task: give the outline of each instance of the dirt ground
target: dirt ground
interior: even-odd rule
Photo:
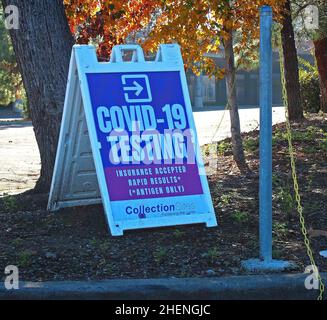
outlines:
[[[108,233],[102,205],[61,210],[55,213],[50,213],[45,210],[47,195],[22,195],[6,196],[0,199],[0,269],[10,264],[19,266],[21,279],[34,281],[49,280],[61,280],[125,278],[188,277],[218,276],[229,274],[245,274],[240,265],[242,260],[258,256],[258,131],[243,134],[247,160],[253,174],[248,176],[241,176],[232,159],[230,140],[228,139],[216,144],[204,146],[203,149],[211,192],[219,226],[215,228],[207,228],[203,225],[196,225],[151,229],[126,232],[123,237],[111,237]],[[314,254],[320,271],[327,271],[327,260],[319,255],[319,250],[327,250],[327,211],[326,207],[327,195],[327,116],[312,116],[302,124],[293,124],[293,136],[299,182],[306,221]],[[273,258],[291,260],[299,266],[293,271],[302,272],[309,264],[296,210],[290,170],[286,137],[284,124],[274,126],[273,194]],[[23,175],[21,179],[29,179]]]

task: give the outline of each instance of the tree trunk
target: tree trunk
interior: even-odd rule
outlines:
[[[233,156],[235,161],[241,173],[244,174],[248,173],[250,171],[245,159],[241,134],[237,100],[236,83],[236,74],[234,53],[233,44],[233,36],[232,31],[230,31],[228,40],[225,40],[224,44],[225,52],[226,76],[227,100],[230,115],[231,127],[231,133]]]
[[[327,5],[326,1],[320,1],[318,5],[319,17],[319,28],[314,35],[313,40],[315,50],[315,54],[318,70],[319,75],[320,91],[320,98],[321,110],[326,113],[327,111]]]
[[[62,0],[31,0],[27,1],[15,0],[2,0],[3,6],[10,5],[17,5],[19,12],[19,30],[11,29],[10,33],[16,57],[22,76],[30,107],[30,114],[41,158],[41,170],[40,177],[35,188],[35,192],[48,192],[50,187],[54,164],[64,100],[71,49],[73,40],[67,21]]]
[[[321,96],[320,95],[321,107],[322,111],[326,113],[327,111],[327,37],[326,37],[319,40],[314,41],[315,53],[318,68],[320,84],[320,88]]]
[[[284,74],[285,78],[287,95],[288,103],[288,114],[290,120],[299,120],[303,119],[303,108],[301,102],[298,61],[297,52],[295,44],[294,33],[291,14],[290,0],[286,0],[285,7],[286,12],[284,15],[281,34],[282,38],[283,53],[284,59]]]

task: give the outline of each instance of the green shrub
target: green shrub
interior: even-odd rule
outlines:
[[[217,149],[217,154],[220,155],[226,155],[227,152],[231,152],[232,147],[230,142],[222,141],[221,142],[217,142],[216,151]]]
[[[301,94],[302,98],[303,108],[305,112],[314,113],[318,113],[320,109],[320,97],[319,76],[318,71],[316,65],[312,65],[307,61],[299,57],[300,66],[299,73],[300,86]]]
[[[219,258],[219,252],[217,248],[215,247],[211,248],[210,248],[204,256],[205,256],[210,263],[215,263]]]
[[[276,198],[280,206],[282,211],[289,217],[296,206],[296,202],[293,196],[289,187],[289,186],[282,187],[281,185],[278,190],[276,196]]]
[[[167,252],[168,253],[166,249],[164,248],[160,248],[156,249],[153,253],[153,255],[154,261],[158,264],[162,263],[166,260],[167,256]]]
[[[243,142],[244,150],[248,152],[254,152],[258,150],[259,146],[259,139],[257,138],[253,138],[249,137],[249,138],[243,140]]]
[[[238,210],[232,213],[232,217],[234,221],[241,224],[247,222],[248,222],[249,218],[249,214],[246,212],[242,212]]]

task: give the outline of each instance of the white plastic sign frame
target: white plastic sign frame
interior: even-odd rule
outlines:
[[[99,140],[98,122],[94,114],[94,93],[90,87],[90,75],[99,78],[100,82],[95,82],[94,88],[98,89],[102,82],[99,76],[124,74],[121,78],[126,101],[130,94],[138,95],[142,89],[126,87],[128,81],[136,77],[132,83],[138,86],[137,79],[141,77],[145,84],[150,89],[152,74],[161,75],[169,83],[167,76],[169,72],[178,74],[184,106],[189,127],[195,132],[195,128],[191,105],[180,47],[176,44],[160,45],[155,61],[145,61],[142,49],[137,45],[120,45],[113,48],[110,62],[104,63],[97,60],[95,47],[87,45],[74,45],[72,52],[62,124],[48,206],[48,210],[57,210],[63,207],[98,203],[102,201],[110,231],[113,236],[123,235],[123,230],[201,223],[206,223],[207,227],[217,226],[217,222],[208,185],[197,137],[195,133],[194,142],[197,169],[203,171],[199,176],[202,193],[194,194],[144,198],[129,200],[112,201],[108,186],[110,182],[106,176],[101,150],[104,146]],[[72,161],[67,155],[67,148],[77,149],[72,140],[76,144],[83,144],[90,145],[95,168],[99,192],[92,191],[86,199],[77,199],[64,194],[65,184],[71,183],[65,176],[64,168],[67,163]],[[82,115],[85,119],[87,132],[75,130],[73,133],[70,124]],[[139,218],[133,214],[137,208],[151,208],[146,212],[156,212],[145,218]],[[122,52],[126,50],[133,51],[132,61],[127,62],[123,61]],[[79,163],[82,159],[75,156],[74,164]],[[152,100],[152,96],[148,93],[148,97],[142,99]],[[70,180],[76,179],[73,172]],[[81,103],[80,112],[76,111]],[[166,208],[173,208],[170,213]],[[174,205],[169,206],[173,201]]]

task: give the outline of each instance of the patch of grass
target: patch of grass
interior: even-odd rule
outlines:
[[[251,241],[250,239],[248,246],[249,244],[249,247],[253,250],[259,250],[259,244],[258,240],[256,240],[252,239]]]
[[[106,252],[110,250],[111,244],[109,240],[105,240],[101,242],[99,246],[99,249],[102,251]]]
[[[243,212],[238,210],[232,213],[232,219],[236,222],[240,224],[242,224],[248,222],[249,218],[249,214],[247,212]]]
[[[282,257],[282,251],[279,249],[273,249],[272,252],[273,259],[281,259]]]
[[[10,212],[15,212],[19,210],[20,206],[15,196],[8,196],[4,198],[3,199],[2,201],[4,210]]]
[[[314,139],[317,134],[323,133],[323,130],[321,128],[314,126],[308,126],[306,129],[306,134],[310,136],[311,134],[311,138]]]
[[[307,178],[306,184],[305,189],[306,187],[306,191],[311,191],[313,186],[313,178],[310,174]]]
[[[307,145],[309,146],[304,146],[303,149],[304,153],[309,154],[313,154],[317,152],[317,148],[314,146],[313,146]]]
[[[274,187],[276,187],[280,185],[281,185],[281,178],[275,173],[273,173],[272,176],[272,183]]]
[[[94,239],[93,237],[90,241],[90,245],[94,247],[99,247],[101,245],[101,241],[98,239],[94,237]]]
[[[254,138],[248,137],[250,138],[244,139],[243,143],[244,149],[247,152],[254,152],[258,150],[259,146],[259,140],[258,138]]]
[[[24,242],[23,239],[19,238],[17,238],[13,240],[12,243],[15,247],[21,246],[23,243]]]
[[[160,248],[156,250],[153,253],[153,257],[155,262],[158,264],[162,263],[167,257],[167,249],[163,248]]]
[[[97,262],[98,269],[99,270],[95,273],[100,274],[103,272],[108,273],[110,274],[114,272],[115,268],[114,264],[108,261],[104,258],[101,259],[101,260]]]
[[[294,141],[303,142],[312,142],[316,140],[318,136],[324,135],[324,134],[323,130],[318,127],[312,126],[308,126],[304,131],[302,130],[293,130],[292,133],[292,138]]]
[[[273,225],[273,231],[277,237],[278,238],[282,238],[286,236],[288,232],[288,228],[286,223],[276,222]]]
[[[225,155],[226,153],[231,151],[231,143],[229,143],[225,141],[222,141],[217,143],[217,154],[223,156],[221,155]]]
[[[30,265],[32,262],[32,252],[28,250],[26,250],[19,253],[18,254],[18,265],[22,267],[26,267]]]
[[[232,196],[228,194],[222,194],[220,197],[220,204],[223,205],[227,205],[229,204],[231,199],[232,199]]]
[[[327,152],[327,138],[323,138],[321,142],[319,144],[319,149],[325,152]]]
[[[292,137],[293,141],[304,142],[310,142],[315,140],[316,136],[318,133],[317,128],[310,126],[304,131],[294,130],[292,132]]]
[[[91,246],[106,252],[107,251],[110,249],[110,242],[109,240],[105,240],[99,239],[95,237],[89,241],[89,242]]]
[[[213,189],[214,193],[218,194],[222,194],[223,193],[223,189],[224,189],[222,184],[218,182],[217,182],[214,187]]]
[[[296,205],[295,200],[292,195],[289,187],[287,186],[283,186],[285,187],[279,187],[279,188],[276,195],[276,199],[280,205],[282,211],[288,216],[290,216]]]
[[[203,146],[202,149],[202,153],[207,157],[211,156],[210,155],[211,150],[210,146],[212,145],[209,144],[207,144]]]
[[[180,230],[181,229],[175,229],[173,233],[174,237],[178,239],[181,238],[185,235],[185,232]]]
[[[303,142],[309,142],[314,141],[316,137],[319,132],[318,128],[311,126],[304,131],[296,130],[292,130],[292,141]],[[273,145],[279,144],[280,143],[287,142],[288,138],[288,135],[286,131],[278,130],[276,130],[273,134]]]
[[[205,255],[205,256],[208,260],[210,263],[214,263],[218,260],[219,256],[219,252],[217,248],[215,246],[214,248],[210,248]]]
[[[107,262],[106,263],[103,268],[103,271],[108,273],[111,274],[114,272],[114,267],[111,263]]]
[[[272,143],[274,147],[277,144],[283,143],[287,141],[287,134],[284,132],[280,130],[276,130],[273,135],[272,139]]]

